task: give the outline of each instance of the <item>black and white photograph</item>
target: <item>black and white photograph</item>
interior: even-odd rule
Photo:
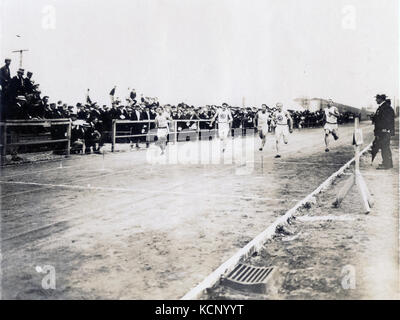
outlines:
[[[400,300],[399,139],[400,69],[399,58],[400,2],[393,0],[0,0],[0,153],[0,300],[155,300],[144,319],[179,319],[217,315],[239,320],[249,310],[244,301],[343,300]],[[184,304],[190,301],[199,303],[194,308]]]

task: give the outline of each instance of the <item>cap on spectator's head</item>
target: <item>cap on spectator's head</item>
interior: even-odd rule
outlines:
[[[22,75],[25,71],[25,70],[21,68],[19,69],[18,69],[17,73],[22,73]]]
[[[381,99],[386,100],[387,98],[386,94],[378,94],[374,97],[377,98]]]
[[[6,58],[5,61],[6,62],[11,62],[11,59],[10,58]]]
[[[33,75],[33,72],[29,71],[28,70],[27,75]]]
[[[223,104],[222,102],[222,107],[226,106],[227,108],[228,104],[224,102]]]

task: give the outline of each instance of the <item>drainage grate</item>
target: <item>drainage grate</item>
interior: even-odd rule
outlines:
[[[270,288],[271,289],[276,281],[276,273],[274,267],[255,267],[250,265],[242,264],[238,264],[234,269],[229,275],[222,279],[221,283],[234,289],[238,290],[242,290],[255,293],[267,293],[271,292]]]

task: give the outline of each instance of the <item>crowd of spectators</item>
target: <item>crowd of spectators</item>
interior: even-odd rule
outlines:
[[[61,101],[51,102],[49,96],[42,96],[40,85],[35,83],[32,72],[28,72],[24,78],[25,70],[19,69],[16,76],[11,77],[9,67],[11,60],[6,58],[5,64],[0,70],[1,100],[1,120],[22,119],[59,119],[70,118],[73,124],[72,129],[72,151],[79,150],[84,145],[88,154],[92,147],[94,152],[99,152],[100,147],[106,142],[110,142],[111,138],[110,134],[113,119],[143,121],[153,120],[156,116],[156,110],[160,105],[157,98],[138,96],[133,88],[124,102],[115,97],[116,87],[111,90],[110,95],[111,101],[110,105],[100,105],[91,101],[88,89],[86,101],[72,105]],[[215,105],[197,106],[181,103],[176,105],[163,105],[164,109],[170,113],[172,119],[177,120],[177,131],[193,128],[206,130],[212,129],[208,121],[199,122],[199,128],[194,120],[211,120],[219,106]],[[324,126],[324,111],[320,110],[315,112],[305,111],[292,111],[288,108],[293,119],[294,127],[299,129]],[[255,116],[259,109],[258,107],[235,107],[230,107],[233,118],[232,129],[242,128],[247,129],[255,127]],[[151,122],[131,123],[119,125],[118,130],[131,135],[145,135],[155,126]],[[339,116],[339,123],[351,122],[355,115],[347,111]],[[138,147],[140,142],[149,142],[143,137],[130,137],[127,141]],[[274,107],[267,107],[270,112],[275,111]],[[56,138],[58,134],[53,132]]]
[[[325,117],[324,110],[320,110],[313,112],[306,110],[304,111],[289,111],[292,117],[294,123],[294,127],[299,129],[304,128],[308,128],[321,127],[324,125]],[[338,118],[338,124],[341,124],[353,122],[355,116],[361,116],[348,111],[340,114]]]

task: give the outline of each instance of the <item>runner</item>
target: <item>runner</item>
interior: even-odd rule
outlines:
[[[159,146],[161,149],[161,154],[162,156],[165,152],[167,142],[167,138],[169,133],[169,129],[168,124],[171,119],[168,113],[163,110],[164,109],[160,107],[158,108],[157,109],[157,115],[155,119],[155,123],[157,130],[157,136],[158,140],[157,142]]]
[[[276,146],[277,153],[275,157],[275,158],[279,158],[281,157],[280,152],[280,141],[282,137],[284,142],[286,145],[288,141],[289,132],[292,133],[293,131],[293,121],[288,111],[284,110],[283,109],[283,104],[281,103],[277,103],[276,106],[277,110],[274,114],[274,121],[276,126],[275,130]]]
[[[212,119],[210,123],[210,127],[212,127],[215,120],[217,119],[218,125],[218,132],[219,138],[222,142],[222,152],[225,152],[226,146],[226,142],[229,132],[230,128],[230,124],[233,120],[232,114],[228,108],[228,104],[227,103],[223,103],[221,109],[218,109],[216,113]]]
[[[262,110],[257,113],[255,119],[255,120],[259,134],[260,139],[262,140],[261,145],[261,146],[258,151],[262,151],[264,147],[266,142],[266,138],[268,131],[268,122],[270,118],[270,115],[268,111],[267,113],[267,106],[268,105],[264,104],[262,106]]]
[[[337,109],[334,105],[332,100],[328,100],[328,107],[324,110],[325,114],[325,123],[324,128],[325,136],[324,138],[326,147],[325,152],[329,152],[329,136],[331,133],[335,141],[339,139],[337,131],[338,131],[338,127],[337,120],[338,116],[340,115]]]

